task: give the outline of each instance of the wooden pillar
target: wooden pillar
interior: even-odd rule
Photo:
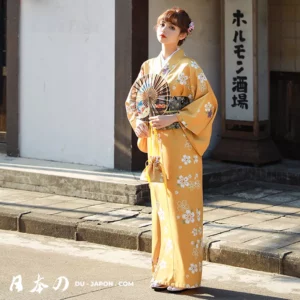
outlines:
[[[139,151],[137,147],[137,139],[127,119],[125,107],[125,101],[128,95],[130,88],[137,76],[143,62],[148,59],[148,0],[115,0],[115,14],[116,18],[115,25],[115,134],[114,157],[114,168],[128,171],[143,170],[146,159],[146,155]]]
[[[19,156],[19,86],[19,37],[20,15],[20,0],[8,1],[7,2],[7,29],[6,33],[7,37],[7,47],[6,58],[7,66],[6,68],[7,72],[6,76],[7,80],[7,87],[6,91],[7,99],[7,133],[6,137],[7,147],[7,155],[12,156]]]
[[[222,90],[222,136],[221,140],[213,152],[213,159],[247,163],[258,165],[279,161],[281,157],[274,143],[270,138],[269,87],[269,66],[268,59],[269,55],[268,44],[268,0],[221,0],[221,50],[222,70],[221,74]]]

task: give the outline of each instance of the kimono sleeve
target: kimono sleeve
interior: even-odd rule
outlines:
[[[216,98],[204,73],[202,69],[197,65],[196,66],[197,68],[190,66],[190,82],[194,98],[193,102],[185,107],[178,113],[177,118],[185,128],[189,130],[196,135],[200,135],[201,133],[210,122],[212,122],[216,114],[218,104]]]
[[[139,121],[137,118],[136,100],[134,99],[136,98],[132,97],[132,92],[134,84],[133,84],[130,90],[127,98],[125,104],[126,111],[128,119],[134,131],[136,130],[137,124]],[[144,76],[144,65],[146,63],[143,63],[143,65],[142,65],[139,73],[134,83],[140,78]]]

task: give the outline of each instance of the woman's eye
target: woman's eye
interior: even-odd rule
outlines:
[[[160,26],[163,27],[165,26],[165,23],[160,23]]]
[[[175,27],[174,26],[170,26],[171,31],[172,30],[175,30]]]

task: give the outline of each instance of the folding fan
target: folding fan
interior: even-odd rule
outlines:
[[[148,121],[150,116],[159,115],[164,113],[167,109],[169,104],[170,96],[170,91],[169,86],[165,79],[159,75],[155,74],[147,74],[136,81],[133,87],[131,98],[136,102],[137,116],[140,120],[144,121]]]

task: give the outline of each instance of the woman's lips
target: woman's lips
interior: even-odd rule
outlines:
[[[161,34],[159,35],[163,38],[165,38],[167,37],[163,34]]]

